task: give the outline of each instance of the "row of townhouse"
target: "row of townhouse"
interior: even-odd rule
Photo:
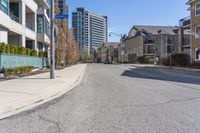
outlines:
[[[96,62],[101,63],[105,62],[108,58],[109,62],[117,63],[118,61],[118,45],[121,43],[117,42],[105,42],[98,48],[97,52],[97,55]]]
[[[153,63],[157,60],[158,62],[164,57],[171,53],[175,53],[178,48],[178,31],[179,31],[178,27],[166,26],[152,26],[140,25],[136,25],[132,27],[127,36],[122,39],[120,45],[119,43],[118,52],[119,62],[130,63],[136,63],[139,57],[145,56],[148,60],[149,63]]]
[[[138,63],[138,57],[146,57],[149,63],[159,63],[163,57],[165,57],[172,53],[185,53],[191,56],[191,64],[196,65],[200,65],[200,0],[190,0],[186,3],[189,5],[190,16],[180,20],[179,26],[158,26],[138,25],[134,25],[129,32],[127,36],[123,36],[120,43],[118,43],[117,48],[115,48],[117,54],[117,62],[122,63]],[[109,43],[103,43],[98,50],[98,56],[99,62],[104,62],[106,58],[112,61],[111,57],[114,56],[112,52],[110,55],[110,48],[113,49]]]
[[[150,63],[160,63],[160,62],[162,58],[167,56],[172,53],[178,53],[180,47],[179,43],[181,39],[179,39],[180,30],[179,27],[169,26],[158,26],[138,25],[134,25],[129,32],[127,36],[123,36],[120,43],[119,42],[114,44],[115,48],[113,48],[113,43],[103,43],[99,49],[98,50],[98,54],[99,62],[103,62],[107,59],[108,59],[112,62],[127,63],[137,63],[139,57],[144,57],[149,60],[147,61]],[[186,30],[184,32],[185,37],[191,36],[190,35],[190,31]],[[113,52],[109,52],[115,50],[116,51],[114,55]]]
[[[98,56],[99,62],[103,62],[107,59],[112,62],[127,63],[137,63],[139,57],[145,56],[148,60],[149,63],[153,63],[157,60],[159,64],[159,60],[168,55],[171,53],[176,53],[176,52],[178,48],[178,39],[179,29],[178,27],[166,26],[152,26],[140,25],[136,25],[131,28],[131,29],[128,34],[128,36],[123,36],[121,40],[121,42],[111,43],[110,42],[104,43],[101,46],[98,50]],[[116,52],[111,52],[114,51]]]
[[[182,19],[180,21],[180,36],[179,41],[180,47],[179,52],[183,52],[189,54],[191,57],[191,63],[194,65],[200,65],[200,0],[190,0],[186,3],[189,7],[188,9],[190,12],[190,16]],[[185,34],[186,31],[190,32],[190,34]]]
[[[140,26],[142,25],[137,26],[137,25],[132,28],[129,33],[127,37],[124,37],[118,47],[118,62],[136,63],[138,57],[143,56],[147,57],[150,60],[148,61],[154,63],[157,59],[159,61],[161,58],[171,53],[187,53],[191,58],[191,64],[195,65],[199,65],[200,63],[200,0],[189,0],[186,4],[189,6],[190,16],[185,18],[181,19],[179,23],[179,27],[163,26]]]
[[[35,49],[39,51],[42,51],[47,50],[50,43],[50,15],[49,11],[50,7],[50,3],[49,0],[0,0],[0,43],[13,44],[14,44],[28,48]]]

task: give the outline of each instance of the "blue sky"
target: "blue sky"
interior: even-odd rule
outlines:
[[[84,7],[93,12],[101,15],[105,15],[108,16],[108,32],[114,32],[118,34],[127,34],[132,26],[135,25],[171,25],[173,26],[178,25],[179,19],[189,16],[189,12],[187,10],[188,7],[185,4],[187,0],[68,0],[70,27],[71,25],[71,20],[72,14],[71,16],[72,11],[75,11],[76,7]],[[118,41],[120,37],[117,37],[113,35],[114,36],[108,37],[109,41]]]

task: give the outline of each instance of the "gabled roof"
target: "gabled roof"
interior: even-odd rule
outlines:
[[[116,47],[114,46],[119,46],[117,45],[121,42],[106,42],[106,45]]]
[[[129,37],[135,36],[139,31],[139,34],[143,35],[154,34],[154,35],[161,34],[169,34],[174,35],[176,34],[176,30],[179,28],[175,26],[156,26],[140,25],[136,25],[134,26],[133,26],[129,33]]]
[[[119,42],[104,42],[101,46],[101,47],[105,45],[106,46],[113,46],[111,47],[117,48],[119,46],[117,45],[121,43]]]

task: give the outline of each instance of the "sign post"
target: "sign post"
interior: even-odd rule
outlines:
[[[51,46],[50,49],[51,47],[50,54],[50,79],[55,79],[55,49],[54,34],[54,0],[51,0],[51,29],[50,27],[51,31]]]
[[[68,14],[64,13],[60,13],[55,15],[55,19],[62,19],[60,20],[67,19],[68,18]]]

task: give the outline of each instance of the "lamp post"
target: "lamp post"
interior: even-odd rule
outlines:
[[[54,0],[51,0],[51,23],[50,21],[51,27],[50,25],[51,33],[51,39],[50,54],[50,79],[55,79],[55,49],[54,34]]]

